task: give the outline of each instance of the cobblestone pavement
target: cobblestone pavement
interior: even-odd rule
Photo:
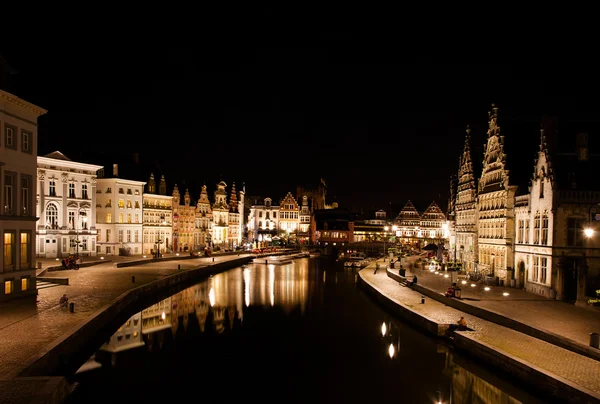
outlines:
[[[550,299],[519,289],[508,287],[489,286],[489,291],[484,290],[485,284],[467,281],[464,285],[460,279],[457,283],[461,288],[461,300],[474,306],[495,312],[538,329],[559,335],[589,347],[590,333],[595,332],[600,333],[600,310],[593,307],[588,308],[578,307],[572,304]],[[419,284],[442,294],[452,285],[451,277],[446,278],[442,275],[437,275],[427,269],[412,269],[407,269],[407,276],[417,275]],[[508,292],[508,297],[502,294]]]
[[[384,270],[379,270],[375,275],[372,264],[360,271],[360,276],[371,285],[380,293],[420,314],[440,323],[454,323],[463,315],[467,321],[468,327],[475,331],[466,333],[469,337],[486,343],[499,350],[588,389],[600,394],[600,362],[510,329],[460,311],[432,299],[426,298],[425,304],[421,304],[421,294],[409,288],[401,286],[398,282],[388,276]],[[422,275],[417,275],[420,284]],[[383,261],[379,261],[380,265],[384,265]]]
[[[88,320],[89,316],[105,306],[122,294],[130,289],[177,272],[179,264],[183,270],[212,265],[212,257],[150,263],[136,266],[116,268],[113,261],[73,270],[47,272],[44,276],[51,277],[69,277],[69,285],[54,286],[38,290],[37,303],[28,298],[3,303],[1,307],[0,326],[0,380],[9,380],[18,375],[28,360],[73,328]],[[59,306],[59,299],[65,292],[69,298],[69,303],[75,303],[74,314]],[[237,254],[229,256],[215,256],[215,263],[237,258]],[[44,266],[55,265],[51,260],[43,260]],[[133,284],[131,276],[136,276]]]

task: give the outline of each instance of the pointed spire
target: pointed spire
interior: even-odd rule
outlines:
[[[166,195],[167,192],[166,187],[166,181],[164,175],[161,175],[161,177],[159,185],[159,194],[162,195]]]
[[[179,205],[180,200],[180,196],[177,184],[174,185],[173,194],[173,201],[174,205]]]
[[[237,211],[237,195],[235,187],[235,182],[233,182],[232,185],[230,197],[230,210],[235,211]]]
[[[492,110],[488,112],[489,121],[488,122],[489,127],[488,132],[488,137],[494,136],[495,135],[499,135],[500,128],[497,123],[498,115],[498,108],[495,104],[491,104],[492,108]]]
[[[155,181],[153,173],[151,173],[147,184],[147,189],[148,193],[154,193],[156,192],[155,185]]]

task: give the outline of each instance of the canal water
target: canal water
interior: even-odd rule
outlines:
[[[541,403],[535,393],[519,387],[487,368],[454,351],[443,342],[435,340],[396,318],[356,285],[357,271],[324,258],[302,258],[285,265],[254,264],[220,273],[155,304],[132,316],[98,350],[96,354],[74,378],[77,388],[68,399],[68,403],[151,402],[188,400],[192,402],[238,403],[250,401],[264,403],[469,403]]]

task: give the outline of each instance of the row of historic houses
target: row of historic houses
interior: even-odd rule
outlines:
[[[488,129],[480,178],[475,178],[470,147],[470,131],[468,127],[451,204],[451,213],[454,219],[456,259],[462,262],[465,270],[504,285],[522,288],[548,298],[586,304],[599,288],[600,248],[600,229],[595,214],[600,198],[600,180],[592,174],[597,172],[598,158],[589,151],[587,133],[568,134],[559,140],[555,119],[545,118],[542,122],[538,152],[533,164],[529,187],[524,190],[512,183],[506,164],[505,141],[498,124],[498,108],[493,105],[489,115]]]

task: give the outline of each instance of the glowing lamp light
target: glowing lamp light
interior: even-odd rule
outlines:
[[[179,256],[179,253],[176,253],[176,256]]]
[[[467,281],[464,280],[460,283],[464,284],[467,284]]]
[[[469,286],[474,287],[477,285],[474,283],[473,283]]]
[[[143,258],[146,258],[146,255],[143,255]]]
[[[509,293],[508,292],[504,292],[503,295],[504,296],[509,296]]]
[[[445,274],[444,277],[447,278],[450,276],[447,274]]]
[[[587,238],[591,238],[593,236],[594,232],[594,230],[590,228],[585,228],[584,231],[584,233]]]
[[[485,291],[489,291],[491,289],[489,287],[485,287],[484,289]]]
[[[388,351],[390,358],[393,358],[395,354],[395,349],[393,344],[390,344],[388,350]]]
[[[59,261],[59,258],[54,259],[57,261]]]
[[[387,332],[387,327],[385,322],[383,322],[381,326],[381,327],[382,336],[386,337],[385,336]]]
[[[162,320],[165,320],[166,316],[165,312],[162,312],[161,317]]]
[[[100,257],[101,260],[104,260],[104,257]]]

